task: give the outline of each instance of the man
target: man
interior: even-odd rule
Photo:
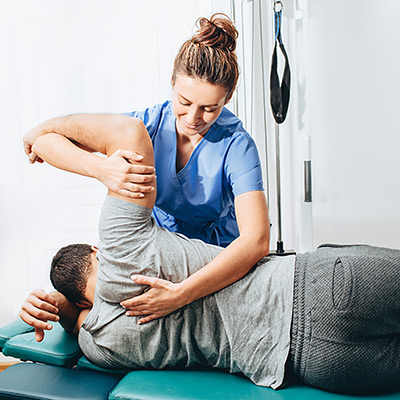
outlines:
[[[257,384],[278,388],[285,378],[285,368],[293,370],[306,383],[328,390],[348,392],[400,386],[400,303],[398,294],[400,278],[400,251],[362,246],[337,247],[331,246],[297,257],[263,259],[244,277],[227,288],[182,307],[167,316],[146,322],[147,308],[136,303],[134,311],[124,311],[124,300],[136,294],[140,300],[145,284],[151,288],[144,296],[151,295],[152,290],[174,290],[182,280],[189,279],[220,252],[219,248],[169,232],[157,226],[150,216],[155,194],[139,199],[128,199],[109,191],[102,210],[99,227],[99,249],[86,245],[74,245],[61,249],[53,259],[51,277],[54,286],[80,307],[91,307],[80,314],[77,320],[80,347],[88,358],[99,365],[110,368],[161,368],[169,366],[189,367],[199,365],[228,369],[232,372],[241,372]],[[47,320],[58,320],[56,302],[51,295],[35,294],[24,306],[20,316],[37,329],[48,329]],[[133,143],[121,143],[111,140],[105,144],[107,155],[119,147],[138,149],[151,164],[151,145],[144,129],[139,125]],[[55,145],[58,138],[47,135],[36,144],[35,153],[46,161],[46,146]],[[66,276],[73,276],[80,269],[80,278],[64,282]],[[132,285],[131,274],[143,274],[149,277],[135,277]],[[73,282],[80,282],[72,292]]]

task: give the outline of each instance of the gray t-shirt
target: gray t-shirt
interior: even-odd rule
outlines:
[[[285,363],[289,352],[293,289],[294,257],[266,258],[261,261],[241,280],[218,292],[198,300],[166,316],[141,325],[136,324],[138,317],[127,317],[119,302],[144,292],[145,287],[134,283],[130,278],[133,273],[162,278],[174,282],[180,282],[210,262],[222,249],[166,230],[157,226],[151,215],[150,209],[108,196],[103,207],[99,225],[100,242],[98,279],[93,307],[83,324],[79,334],[79,343],[84,353],[90,360],[103,367],[124,369],[207,366],[227,369],[233,373],[242,372],[256,384],[278,388],[283,380]]]

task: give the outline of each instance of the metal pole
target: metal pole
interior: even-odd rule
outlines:
[[[277,222],[278,228],[277,253],[284,253],[282,237],[281,216],[281,192],[280,161],[280,156],[279,133],[279,124],[275,123],[275,139],[276,161],[276,177],[277,199]]]

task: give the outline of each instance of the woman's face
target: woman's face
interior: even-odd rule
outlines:
[[[179,75],[176,79],[173,89],[173,101],[172,101],[174,113],[176,117],[176,129],[179,134],[187,136],[194,136],[199,135],[204,136],[219,116],[226,102],[226,89],[221,86],[211,84],[201,80],[192,78],[185,75]]]

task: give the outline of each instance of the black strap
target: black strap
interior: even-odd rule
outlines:
[[[271,63],[270,86],[270,102],[274,118],[277,124],[281,124],[285,120],[288,110],[290,95],[290,70],[288,57],[283,44],[281,36],[281,21],[282,11],[274,11],[275,17],[275,44]],[[280,85],[278,71],[277,50],[278,42],[279,44],[279,48],[285,60],[285,63],[282,82]]]

